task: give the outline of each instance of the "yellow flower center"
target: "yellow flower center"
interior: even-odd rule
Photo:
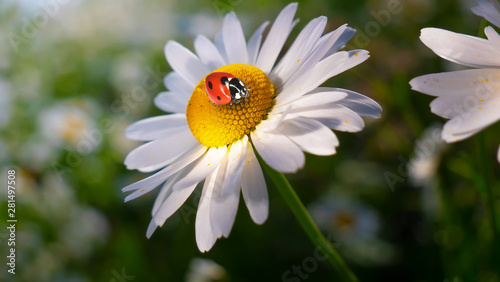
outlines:
[[[186,113],[188,124],[194,136],[199,142],[208,147],[219,147],[231,144],[249,134],[253,131],[256,127],[266,116],[272,105],[275,95],[273,86],[266,74],[259,69],[251,65],[235,64],[231,64],[213,71],[230,73],[244,82],[245,82],[250,90],[248,98],[241,98],[239,103],[220,105],[214,104],[209,98],[205,90],[205,78],[202,79],[195,88],[186,109]]]

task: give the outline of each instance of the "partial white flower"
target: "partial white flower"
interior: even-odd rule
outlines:
[[[446,147],[446,145],[440,137],[441,133],[441,128],[437,126],[431,126],[425,130],[423,134],[415,143],[415,149],[413,155],[408,164],[409,173],[409,177],[412,183],[417,186],[426,186],[434,180],[434,176],[436,175],[440,159],[443,152]]]
[[[254,223],[261,224],[268,218],[268,194],[263,174],[254,152],[254,148],[266,163],[279,172],[292,173],[302,168],[305,161],[304,152],[319,155],[334,155],[339,142],[332,130],[358,132],[365,126],[362,117],[378,118],[382,109],[374,100],[353,91],[338,88],[318,87],[326,80],[365,61],[369,56],[366,50],[340,51],[356,31],[344,25],[322,36],[327,20],[324,16],[312,19],[300,33],[282,59],[276,62],[288,36],[297,22],[294,17],[298,5],[292,2],[281,11],[264,40],[262,35],[269,23],[264,22],[246,42],[240,22],[233,12],[225,17],[222,28],[213,42],[203,35],[197,36],[194,42],[195,54],[175,41],[169,41],[165,47],[165,55],[173,71],[166,76],[164,82],[168,91],[159,94],[154,101],[157,107],[172,114],[144,119],[129,126],[126,132],[127,138],[148,142],[131,151],[125,160],[126,168],[157,173],[127,187],[122,191],[133,191],[125,200],[132,200],[162,185],[153,208],[152,219],[147,232],[148,237],[182,205],[200,182],[204,181],[195,224],[197,245],[202,252],[209,251],[219,237],[228,237],[234,222],[241,193]],[[251,90],[249,97],[231,105],[214,105],[205,92],[205,77],[213,71],[230,73],[246,83]]]
[[[484,18],[489,22],[497,26],[498,27],[500,27],[500,4],[496,1],[498,0],[491,0],[491,2],[486,0],[478,0],[476,1],[478,5],[479,6],[474,7],[471,9],[473,13]]]
[[[186,275],[186,282],[208,282],[219,281],[227,279],[228,275],[226,270],[220,265],[211,260],[207,259],[199,258],[195,258],[190,262],[188,272]]]
[[[442,133],[442,139],[449,143],[458,141],[468,138],[486,127],[496,122],[500,119],[500,62],[500,35],[491,27],[485,27],[486,39],[475,37],[435,28],[422,28],[420,38],[423,43],[438,55],[447,60],[466,66],[477,68],[465,70],[425,75],[415,78],[409,82],[413,90],[426,94],[437,97],[430,105],[433,113],[450,120],[445,124]],[[497,160],[500,162],[500,152]]]

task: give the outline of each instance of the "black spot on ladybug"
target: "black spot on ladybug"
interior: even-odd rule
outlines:
[[[228,80],[228,77],[224,76],[221,78],[221,82],[224,86]]]
[[[211,82],[209,81],[208,83],[209,89],[213,89],[213,86]]]
[[[221,98],[220,95],[219,97],[218,95],[217,98],[220,102]]]

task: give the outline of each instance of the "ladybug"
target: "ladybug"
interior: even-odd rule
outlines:
[[[211,101],[215,104],[219,105],[223,105],[230,104],[231,108],[233,103],[237,104],[241,102],[240,99],[245,98],[246,99],[249,95],[249,89],[245,82],[237,78],[233,75],[229,73],[225,72],[215,72],[208,75],[205,80],[205,89],[208,96]]]

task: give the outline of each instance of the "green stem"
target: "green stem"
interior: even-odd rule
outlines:
[[[317,248],[321,250],[324,255],[336,271],[343,281],[358,281],[357,277],[354,274],[348,267],[340,256],[327,239],[323,235],[312,220],[306,209],[286,178],[281,172],[276,171],[270,167],[257,155],[258,158],[261,165],[272,180],[287,204],[290,208],[311,241]]]

